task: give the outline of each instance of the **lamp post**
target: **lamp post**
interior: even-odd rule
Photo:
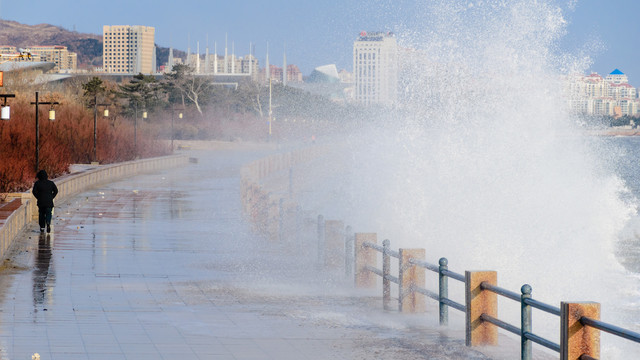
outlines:
[[[173,153],[174,147],[174,124],[175,110],[176,110],[174,105],[172,103],[172,107],[171,126],[171,137],[170,135],[171,141],[171,147]],[[179,119],[183,119],[183,115],[182,111],[180,111],[178,115]],[[177,109],[180,110],[185,110],[182,108]]]
[[[9,120],[10,118],[10,108],[7,104],[7,98],[14,98],[16,94],[0,94],[0,95],[4,100],[4,102],[0,110],[0,119],[3,120]]]
[[[137,101],[135,105],[134,124],[134,159],[137,158],[137,122],[138,106]]]
[[[93,135],[94,139],[93,144],[93,161],[95,162],[99,161],[97,159],[97,107],[100,106],[108,106],[112,104],[98,104],[97,101],[97,95],[95,95],[94,100],[94,128]],[[108,109],[105,109],[105,113],[104,116],[108,118]]]
[[[138,108],[138,104],[136,101],[135,105],[134,124],[134,153],[136,159],[138,157],[137,144],[137,124]],[[143,106],[142,113],[142,117],[143,119],[147,119],[147,112],[145,108]]]
[[[269,110],[268,127],[269,125],[268,134],[268,142],[272,141],[271,140],[272,130],[272,85],[271,76],[269,79]]]
[[[52,105],[58,105],[58,102],[39,102],[39,93],[35,91],[35,102],[31,102],[31,105],[35,105],[36,110],[35,113],[35,171],[38,172],[39,170],[39,145],[40,147],[39,140],[39,105],[51,105],[49,112],[49,121],[55,121],[55,111]]]

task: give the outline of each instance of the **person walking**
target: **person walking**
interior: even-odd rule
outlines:
[[[32,192],[34,196],[37,200],[37,204],[39,212],[39,224],[41,233],[45,232],[45,225],[47,233],[51,232],[50,223],[51,225],[52,212],[54,205],[53,200],[58,193],[58,189],[54,182],[48,179],[48,173],[44,170],[40,170],[36,176],[38,180],[35,181]]]

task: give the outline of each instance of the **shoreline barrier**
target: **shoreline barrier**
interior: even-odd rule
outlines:
[[[437,265],[425,261],[425,249],[405,249],[391,250],[389,240],[384,240],[382,246],[378,245],[377,233],[356,233],[341,220],[326,220],[324,216],[317,215],[317,262],[319,267],[327,271],[342,272],[346,278],[353,279],[354,287],[365,289],[377,289],[379,276],[382,280],[382,306],[384,310],[393,310],[390,283],[398,284],[397,310],[402,313],[425,313],[427,308],[427,299],[435,300],[438,304],[439,322],[440,326],[448,326],[448,308],[463,312],[465,316],[465,342],[467,346],[498,345],[498,329],[502,329],[520,337],[520,360],[533,360],[532,344],[536,343],[559,354],[561,360],[587,360],[600,358],[600,335],[602,331],[640,344],[640,334],[600,321],[600,304],[593,302],[580,302],[560,301],[560,308],[532,299],[532,287],[527,284],[522,286],[519,294],[498,286],[498,274],[494,271],[466,271],[462,274],[451,271],[446,258],[440,258]],[[255,161],[243,169],[242,184],[242,200],[245,213],[258,231],[264,234],[271,240],[281,239],[288,234],[283,229],[283,224],[293,222],[288,217],[295,213],[295,224],[299,224],[300,205],[296,203],[296,188],[292,185],[291,170],[296,163],[293,159],[310,161],[313,156],[321,156],[324,152],[307,150],[302,155],[282,154]],[[532,309],[558,316],[561,330],[558,343],[538,336],[532,332]],[[519,327],[498,319],[498,295],[520,303],[521,313]],[[449,278],[464,284],[464,301],[456,301],[449,298],[448,291]],[[437,292],[425,288],[425,278],[430,271],[438,275]],[[398,275],[394,276],[390,273],[392,257],[397,261]],[[288,235],[299,237],[299,226]],[[382,268],[377,268],[380,259]],[[265,181],[270,176],[271,182]],[[296,209],[293,213],[287,210]]]
[[[287,152],[278,153],[256,160],[244,165],[241,169],[241,199],[244,213],[257,232],[264,234],[272,241],[281,240],[285,229],[295,228],[298,217],[299,209],[296,197],[296,188],[303,186],[299,177],[294,177],[294,170],[306,165],[327,154],[329,150],[328,146],[319,146],[315,145]]]
[[[63,201],[67,198],[95,186],[138,174],[156,171],[162,169],[186,165],[190,162],[188,157],[184,155],[172,155],[168,156],[143,159],[120,163],[101,165],[84,171],[63,176],[52,180],[56,183],[59,191],[56,201]],[[11,212],[9,216],[0,223],[0,257],[5,258],[15,239],[31,222],[37,219],[38,213],[36,203],[30,191],[29,192],[8,194],[7,197],[13,199],[11,203],[19,201],[21,205]]]

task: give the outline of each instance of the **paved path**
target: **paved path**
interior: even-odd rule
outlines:
[[[300,244],[270,244],[253,233],[242,217],[239,196],[239,169],[241,164],[259,155],[254,151],[191,152],[200,162],[178,170],[139,176],[86,192],[57,205],[54,216],[53,234],[40,237],[35,224],[24,236],[14,256],[5,265],[0,281],[0,359],[31,359],[32,353],[39,353],[42,360],[113,359],[238,359],[487,359],[484,355],[463,346],[463,331],[433,328],[434,315],[411,317],[382,311],[379,299],[354,291],[340,276],[320,274],[312,262],[314,253],[296,257],[291,252],[300,252]]]

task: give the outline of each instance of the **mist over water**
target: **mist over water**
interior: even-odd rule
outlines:
[[[569,114],[563,92],[563,74],[586,69],[584,61],[560,51],[555,46],[564,33],[567,22],[561,8],[554,1],[429,1],[420,9],[421,27],[398,29],[400,47],[409,48],[400,57],[411,65],[404,70],[403,104],[389,119],[373,122],[349,137],[348,159],[351,171],[345,198],[347,221],[358,232],[377,232],[380,240],[389,238],[393,247],[427,248],[427,260],[436,264],[439,257],[448,257],[451,270],[497,270],[500,286],[517,292],[524,283],[532,284],[534,298],[558,306],[561,301],[596,301],[602,304],[602,319],[627,327],[635,326],[624,311],[629,301],[629,289],[637,289],[637,280],[630,276],[615,257],[615,246],[624,227],[636,212],[635,200],[614,170],[610,147],[601,140],[583,135],[576,118]],[[559,342],[557,327],[537,323],[533,330]],[[603,355],[608,358],[616,357],[617,349],[603,342]]]

